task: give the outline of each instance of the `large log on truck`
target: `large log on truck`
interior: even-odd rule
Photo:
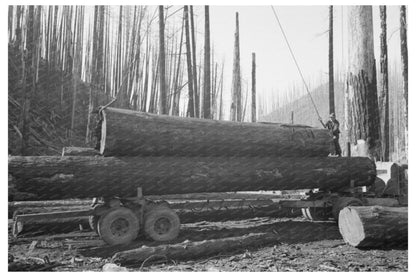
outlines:
[[[141,187],[144,195],[157,195],[214,192],[309,189],[316,188],[337,190],[350,187],[352,179],[356,186],[368,186],[374,181],[376,173],[375,164],[367,158],[337,158],[327,157],[323,158],[231,157],[120,157],[36,156],[10,156],[9,161],[9,174],[13,176],[14,183],[13,187],[20,192],[29,192],[37,195],[36,200],[54,200],[74,198],[103,197],[128,197],[136,195],[137,187]]]
[[[339,230],[345,242],[355,247],[362,248],[380,248],[403,247],[408,245],[408,207],[394,207],[372,206],[350,206],[344,208],[339,215]]]
[[[97,135],[100,142],[100,153],[105,156],[170,156],[174,155],[183,156],[255,156],[300,157],[329,156],[332,139],[327,130],[313,128],[301,125],[288,125],[273,123],[248,123],[189,118],[152,114],[116,108],[106,108],[101,111]]]

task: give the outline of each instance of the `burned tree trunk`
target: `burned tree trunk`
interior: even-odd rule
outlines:
[[[347,141],[356,144],[358,140],[364,140],[369,150],[368,156],[376,157],[379,150],[379,119],[377,95],[377,87],[375,65],[373,37],[372,10],[372,6],[349,6],[348,33],[349,38],[348,41],[348,62],[349,60],[345,98],[345,132],[347,135]]]
[[[238,123],[227,121],[219,121],[158,115],[114,108],[107,108],[101,112],[102,119],[101,124],[101,137],[97,138],[101,145],[100,153],[106,156],[133,156],[142,155],[157,156],[170,155],[193,156],[253,156],[304,157],[319,156],[324,157],[328,155],[331,142],[331,137],[325,129],[317,129],[304,126],[258,123]]]
[[[231,115],[231,120],[241,122],[242,120],[242,113],[241,90],[241,80],[240,61],[240,57],[239,34],[239,15],[240,14],[236,13],[236,29],[235,33],[234,52],[233,65],[232,88],[232,92]]]
[[[367,158],[303,158],[249,157],[127,157],[120,158],[106,157],[84,157],[34,156],[28,157],[16,156],[9,158],[9,173],[13,179],[13,188],[22,193],[31,193],[37,195],[33,200],[54,200],[76,198],[107,197],[130,197],[136,195],[137,187],[141,187],[144,195],[184,194],[189,193],[267,190],[287,190],[321,188],[335,191],[341,189],[350,188],[352,178],[356,186],[368,186],[374,181],[376,172],[374,163]]]
[[[204,81],[203,86],[204,84],[203,107],[203,118],[207,119],[211,119],[211,82],[210,53],[210,39],[209,16],[209,6],[205,6],[205,27],[204,62]]]
[[[187,69],[188,77],[188,110],[187,115],[190,117],[196,117],[194,93],[194,89],[193,80],[194,82],[193,74],[192,61],[191,50],[191,46],[189,30],[189,23],[188,6],[184,6],[184,16],[185,26],[186,48]]]
[[[251,107],[252,117],[252,122],[256,122],[256,64],[255,53],[252,53],[252,103]]]
[[[159,72],[160,81],[160,85],[159,90],[160,91],[159,98],[159,113],[162,114],[168,114],[167,103],[167,99],[166,76],[166,72],[165,68],[166,64],[165,59],[165,46],[164,31],[165,27],[164,18],[164,8],[163,6],[159,6],[159,65],[160,74]]]
[[[407,36],[407,27],[406,10],[406,6],[400,6],[400,30],[401,52],[402,69],[403,83],[403,99],[405,103],[404,113],[405,129],[405,153],[409,152],[408,151],[408,59]]]
[[[380,62],[381,84],[381,89],[379,95],[380,120],[381,132],[381,137],[382,151],[381,156],[384,161],[389,161],[389,138],[390,134],[389,129],[389,101],[388,78],[388,55],[386,33],[387,33],[386,22],[386,6],[380,6],[380,22],[381,26],[380,43]]]
[[[339,215],[339,228],[345,242],[355,247],[364,248],[403,246],[407,245],[408,241],[408,207],[390,207],[372,206],[354,207],[352,206],[342,209]]]
[[[334,72],[333,51],[333,6],[329,6],[329,60],[328,58],[329,64],[329,113],[335,113],[334,89]]]

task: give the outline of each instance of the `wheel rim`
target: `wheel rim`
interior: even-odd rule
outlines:
[[[110,229],[111,233],[115,236],[121,237],[125,235],[129,232],[129,221],[123,218],[118,218],[111,223]]]
[[[163,217],[156,220],[154,226],[154,230],[157,234],[162,235],[168,233],[171,228],[172,225],[169,219],[165,217]]]

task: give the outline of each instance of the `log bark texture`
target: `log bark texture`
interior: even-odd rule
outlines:
[[[331,137],[327,130],[311,128],[306,126],[296,126],[280,124],[252,123],[242,123],[158,115],[114,108],[107,108],[100,113],[103,117],[101,131],[101,146],[100,153],[106,156],[170,156],[174,155],[183,156],[265,156],[288,157],[312,157],[317,156],[326,157],[330,152]]]
[[[267,233],[254,233],[244,236],[232,237],[220,239],[216,239],[193,242],[164,245],[152,247],[143,247],[131,250],[124,251],[116,253],[112,258],[112,262],[123,263],[121,264],[142,262],[152,256],[156,259],[164,258],[169,259],[180,260],[193,258],[212,255],[225,251],[232,251],[238,249],[244,249],[248,247],[264,245],[276,243],[278,238],[275,234]]]
[[[100,155],[99,151],[93,148],[74,147],[64,147],[62,151],[62,156],[91,156]]]
[[[37,200],[55,200],[73,198],[106,197],[128,197],[136,195],[137,187],[141,186],[144,195],[156,195],[213,192],[248,191],[261,190],[285,190],[318,188],[336,191],[350,186],[350,181],[354,180],[356,186],[367,186],[373,183],[376,173],[374,162],[366,158],[283,158],[261,157],[116,157],[36,156],[11,156],[9,160],[9,174],[14,178],[14,189],[20,192],[29,192],[37,195]]]
[[[355,247],[364,248],[379,248],[403,246],[407,245],[408,241],[408,207],[393,207],[371,206],[351,206],[343,209],[339,215],[339,230],[345,242]]]

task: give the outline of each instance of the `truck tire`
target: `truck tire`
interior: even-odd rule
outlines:
[[[165,205],[159,205],[154,207],[150,210],[144,215],[144,231],[147,236],[156,241],[169,241],[174,239],[178,236],[180,228],[180,221],[178,215],[170,208]]]
[[[332,212],[332,214],[336,222],[337,221],[338,223],[338,219],[340,211],[344,208],[348,206],[363,206],[363,204],[361,200],[357,198],[353,197],[341,197],[337,199],[333,205]]]
[[[125,244],[130,242],[134,240],[138,236],[139,228],[139,220],[132,210],[124,207],[120,207],[112,210],[101,216],[98,221],[98,233],[103,241],[104,240],[107,244],[112,245]]]

